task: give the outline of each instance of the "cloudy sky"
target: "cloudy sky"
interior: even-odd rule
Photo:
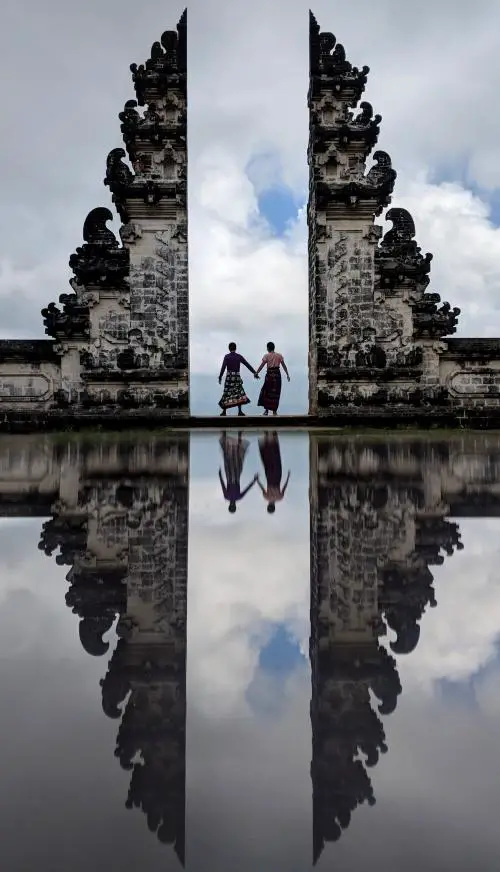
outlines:
[[[306,185],[308,22],[304,0],[255,0],[250,4],[198,0],[189,7],[189,174],[192,370],[216,370],[226,342],[234,337],[249,357],[258,358],[264,341],[272,335],[297,371],[305,366],[307,337],[306,235],[304,208]],[[314,10],[323,30],[333,30],[353,64],[371,66],[366,96],[383,117],[379,146],[389,152],[399,173],[394,203],[410,208],[416,220],[418,242],[433,254],[433,289],[462,309],[461,335],[500,335],[500,163],[497,157],[500,138],[500,117],[496,109],[500,64],[497,41],[500,9],[494,0],[442,0],[413,7],[395,0],[336,3],[317,0]],[[0,248],[0,317],[3,336],[43,336],[39,309],[66,289],[68,255],[80,244],[84,217],[95,205],[110,205],[109,192],[102,184],[107,152],[120,143],[118,113],[133,94],[128,64],[144,61],[162,30],[174,27],[184,5],[154,0],[140,6],[122,0],[69,5],[61,0],[17,0],[1,9],[0,56],[3,77]]]

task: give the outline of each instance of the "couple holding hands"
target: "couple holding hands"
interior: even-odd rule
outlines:
[[[290,382],[290,377],[282,355],[275,351],[275,345],[272,341],[267,343],[267,352],[262,359],[260,366],[255,370],[237,350],[236,343],[232,342],[228,345],[229,351],[224,357],[219,376],[219,385],[226,371],[223,393],[219,405],[222,409],[221,416],[225,416],[228,408],[238,407],[238,416],[245,416],[241,406],[251,403],[245,392],[242,378],[240,374],[240,366],[243,365],[249,369],[258,380],[261,369],[267,366],[265,380],[259,395],[258,406],[263,407],[265,417],[272,411],[276,416],[279,405],[282,385],[281,368]]]

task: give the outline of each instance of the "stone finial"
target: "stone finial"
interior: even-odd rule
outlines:
[[[150,57],[145,64],[138,65],[133,63],[130,67],[139,106],[145,105],[157,96],[166,94],[169,86],[185,87],[187,60],[187,9],[185,9],[177,25],[177,30],[164,32],[160,40],[153,43],[151,50]]]
[[[355,105],[361,97],[366,84],[369,67],[365,66],[360,70],[352,65],[346,58],[344,46],[336,41],[336,37],[330,32],[321,32],[317,21],[313,13],[309,10],[309,52],[311,87],[311,97],[316,90],[318,78],[328,80],[331,88],[338,94],[340,100],[344,96],[349,105]]]

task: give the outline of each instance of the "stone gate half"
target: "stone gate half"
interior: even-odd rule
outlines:
[[[119,116],[125,148],[115,147],[107,157],[105,182],[122,223],[119,242],[107,225],[114,214],[104,205],[90,211],[83,225],[83,243],[68,261],[73,273],[71,291],[41,310],[48,340],[28,341],[0,341],[0,422],[17,425],[88,418],[103,421],[117,417],[182,418],[189,416],[188,354],[189,344],[188,286],[186,14],[185,10],[175,31],[166,31],[153,46],[147,63],[130,65],[136,98],[128,100]]]
[[[381,118],[367,101],[361,101],[370,68],[357,69],[346,58],[345,50],[332,33],[322,32],[311,11],[309,29],[310,69],[308,104],[310,117],[308,230],[309,268],[309,413],[317,417],[333,417],[337,423],[413,420],[500,426],[500,339],[445,339],[455,331],[460,312],[428,289],[432,254],[423,254],[416,241],[413,217],[403,208],[390,208],[385,217],[393,225],[382,237],[382,228],[373,222],[390,203],[397,175],[386,152],[376,149]],[[372,153],[373,165],[367,170],[367,160]]]

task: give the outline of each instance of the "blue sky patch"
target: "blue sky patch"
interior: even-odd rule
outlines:
[[[293,191],[289,188],[283,185],[279,185],[267,189],[258,194],[258,206],[261,216],[264,217],[272,229],[275,235],[280,236],[284,235],[290,222],[296,219],[299,207],[299,203]]]
[[[299,642],[293,638],[284,624],[277,624],[273,634],[267,643],[261,650],[259,657],[259,668],[264,672],[269,675],[285,677],[292,673],[297,666],[304,658],[299,646]]]

